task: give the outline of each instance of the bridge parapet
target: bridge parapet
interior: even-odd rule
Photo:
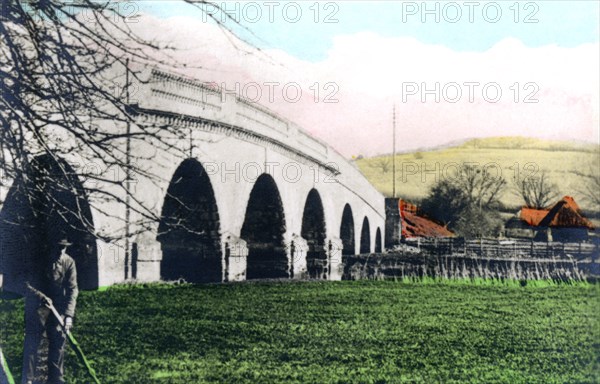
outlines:
[[[149,109],[166,110],[170,112],[183,114],[196,117],[217,117],[222,108],[221,101],[221,92],[217,89],[207,84],[195,81],[176,75],[162,71],[153,69],[146,73],[142,74],[142,82],[137,84],[135,88],[140,96],[134,99],[139,105]]]
[[[136,84],[137,96],[133,101],[141,109],[193,117],[232,125],[257,134],[266,137],[279,141],[293,148],[298,148],[314,157],[320,161],[328,162],[329,146],[323,142],[313,137],[297,125],[271,111],[267,108],[244,98],[230,94],[213,83],[207,83],[162,71],[157,69],[149,69],[139,77],[143,80]]]

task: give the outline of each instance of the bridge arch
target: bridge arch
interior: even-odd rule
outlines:
[[[307,271],[310,278],[326,278],[328,272],[326,267],[327,259],[327,254],[325,250],[326,228],[326,224],[323,205],[319,192],[313,188],[308,194],[305,202],[302,220],[301,236],[307,241],[308,249],[306,258],[307,264]]]
[[[191,283],[218,282],[222,280],[222,268],[220,238],[220,219],[212,184],[202,164],[197,159],[186,159],[179,166],[174,173],[165,196],[157,238],[161,245],[163,256],[161,262],[160,273],[162,280],[172,280],[182,278]]]
[[[342,219],[340,229],[340,239],[342,240],[343,248],[342,255],[354,255],[356,250],[355,249],[355,243],[354,222],[351,205],[346,204],[343,210]]]
[[[360,244],[360,254],[364,254],[372,252],[371,251],[371,243],[370,230],[369,221],[367,217],[365,215],[365,217],[362,224]]]
[[[381,253],[382,251],[382,237],[380,228],[378,227],[376,231],[375,242],[375,253]]]
[[[278,188],[273,177],[268,174],[262,174],[256,181],[250,193],[246,209],[244,221],[241,230],[241,238],[247,242],[248,251],[246,275],[246,279],[289,277],[289,272],[287,252],[284,242],[284,236],[286,229],[285,216],[281,196]]]
[[[5,275],[4,289],[20,293],[20,284],[24,278],[31,278],[30,273],[39,269],[38,265],[44,261],[44,256],[48,251],[48,247],[66,236],[72,244],[66,251],[75,260],[78,274],[78,286],[82,289],[94,289],[98,287],[98,253],[94,231],[94,222],[87,194],[75,171],[68,162],[63,159],[47,155],[41,155],[34,158],[25,172],[27,177],[15,179],[8,193],[0,215],[0,247],[2,254],[2,268]]]

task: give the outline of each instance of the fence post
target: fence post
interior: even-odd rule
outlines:
[[[531,242],[531,243],[530,247],[531,245],[530,257],[533,258],[535,257],[534,250],[534,241],[532,237]]]

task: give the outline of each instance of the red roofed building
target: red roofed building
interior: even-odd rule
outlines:
[[[572,197],[566,196],[551,208],[548,213],[539,224],[539,226],[557,228],[584,228],[590,230],[595,230],[592,224],[588,219],[584,217],[579,207]]]
[[[565,196],[551,207],[544,209],[538,209],[523,207],[518,214],[518,219],[512,219],[506,224],[507,232],[513,231],[512,235],[515,236],[515,231],[526,229],[530,231],[536,241],[552,241],[575,242],[588,240],[588,232],[594,230],[592,223],[584,217],[578,205],[571,196]]]
[[[538,226],[544,217],[548,214],[549,210],[547,209],[537,209],[533,208],[523,207],[520,212],[520,220],[526,223],[530,226]]]
[[[451,237],[455,235],[443,226],[421,215],[417,206],[399,198],[386,198],[385,202],[386,206],[386,223],[385,248],[390,249],[400,245],[403,239],[421,237]]]
[[[429,237],[452,237],[455,235],[445,227],[419,214],[417,206],[400,199],[399,204],[399,208],[401,220],[401,228],[402,238]]]

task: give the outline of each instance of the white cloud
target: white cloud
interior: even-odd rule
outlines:
[[[147,15],[134,27],[144,36],[154,36],[185,49],[177,54],[178,58],[203,69],[187,69],[187,73],[202,80],[223,83],[232,88],[236,81],[245,84],[253,81],[263,85],[262,104],[299,124],[312,133],[328,142],[345,155],[382,153],[391,151],[391,112],[393,103],[397,104],[399,133],[398,148],[406,149],[437,145],[455,140],[473,137],[516,135],[589,141],[599,143],[599,77],[598,44],[587,44],[572,48],[553,46],[531,48],[514,38],[502,40],[486,52],[457,52],[440,45],[429,45],[407,37],[383,37],[369,31],[336,37],[326,59],[316,63],[307,62],[291,56],[280,50],[267,50],[262,55],[239,41],[234,46],[227,34],[214,25],[201,22],[197,19],[180,17],[161,20]],[[440,82],[440,92],[447,83],[458,83],[463,94],[459,103],[435,102],[430,94],[426,103],[422,103],[418,94],[409,97],[406,103],[402,102],[403,82],[426,83],[430,89]],[[285,102],[281,86],[274,88],[275,103],[269,103],[265,82],[298,83],[303,87],[303,98],[297,103]],[[339,88],[334,97],[340,101],[334,104],[314,103],[314,83],[319,83],[321,99],[336,89],[332,86],[324,90],[325,83],[334,83]],[[496,103],[486,102],[482,96],[482,85],[497,82],[502,92],[502,99]],[[468,88],[464,82],[478,82],[473,103],[468,102]],[[540,101],[534,104],[521,102],[527,95],[537,90],[533,98]],[[515,83],[519,83],[519,102],[515,104]],[[448,86],[449,97],[453,97],[456,87]],[[526,88],[525,83],[536,83]],[[490,97],[495,94],[490,87]]]

